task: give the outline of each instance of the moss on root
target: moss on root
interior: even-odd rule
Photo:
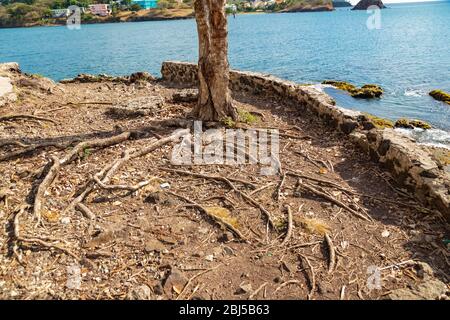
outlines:
[[[429,95],[433,97],[435,99],[439,101],[441,101],[450,105],[450,94],[447,93],[441,90],[434,90],[430,92],[429,91]]]
[[[326,80],[321,83],[331,85],[341,90],[348,92],[352,97],[357,98],[363,98],[367,99],[380,97],[383,93],[383,89],[379,86],[374,84],[368,84],[364,85],[360,88],[352,84],[342,81]]]
[[[431,125],[424,121],[420,120],[411,120],[402,118],[402,119],[397,120],[395,123],[395,127],[398,128],[406,128],[411,129],[416,128],[427,129],[431,129],[432,127]]]

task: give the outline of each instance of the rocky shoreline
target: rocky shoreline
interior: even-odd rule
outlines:
[[[326,94],[318,91],[310,86],[304,86],[270,76],[249,72],[230,71],[230,87],[236,91],[244,91],[267,95],[280,97],[281,99],[294,101],[315,113],[328,124],[349,135],[350,139],[370,154],[373,160],[388,168],[398,181],[423,202],[439,210],[450,222],[450,151],[446,149],[441,152],[435,152],[435,148],[430,148],[416,144],[414,140],[396,132],[391,128],[377,126],[372,117],[368,117],[360,112],[345,109],[335,105],[334,100]],[[182,62],[164,62],[162,69],[163,78],[170,81],[192,85],[196,83],[196,65]],[[413,124],[400,121],[397,126],[407,126]]]

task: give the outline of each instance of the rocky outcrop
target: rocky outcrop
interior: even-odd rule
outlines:
[[[357,3],[357,5],[351,10],[366,10],[370,7],[373,6],[377,6],[381,9],[382,9],[386,8],[382,1],[380,0],[362,0]]]
[[[112,76],[104,74],[95,75],[87,74],[80,74],[76,77],[72,79],[66,79],[59,81],[64,84],[71,83],[87,83],[108,82],[106,81],[113,82],[118,82],[130,84],[130,83],[143,82],[149,82],[157,80],[151,75],[147,72],[137,72],[127,76]]]
[[[394,126],[397,128],[403,128],[412,129],[417,128],[426,129],[430,129],[433,127],[425,121],[419,120],[400,119],[396,121]]]
[[[17,63],[5,63],[0,65],[0,107],[13,102],[17,100],[17,95],[14,89],[13,81],[10,77],[10,73],[16,73],[21,72]]]
[[[316,12],[333,11],[334,9],[333,5],[331,3],[329,4],[319,5],[313,6],[315,5],[301,4],[294,5],[280,11],[281,12],[293,12],[291,13],[298,12]]]
[[[427,263],[421,262],[412,262],[417,276],[420,281],[407,287],[393,290],[387,295],[385,299],[390,300],[448,300],[449,289],[445,283],[435,278],[433,270]]]
[[[327,124],[348,135],[350,140],[370,154],[371,158],[389,170],[400,184],[406,187],[416,198],[429,207],[437,210],[450,220],[450,173],[437,160],[427,147],[419,145],[412,139],[394,130],[392,122],[356,111],[346,109],[335,105],[335,101],[326,94],[313,86],[299,85],[293,82],[284,80],[271,76],[257,73],[232,70],[230,74],[230,88],[235,92],[247,92],[285,101],[290,101],[305,111],[314,113]],[[197,86],[197,66],[191,63],[175,62],[164,62],[161,71],[163,80],[185,86]]]
[[[441,101],[450,105],[450,94],[447,93],[441,90],[434,90],[429,93],[430,97],[431,96],[435,99],[439,101]]]
[[[335,0],[337,1],[332,1],[332,3],[335,8],[342,7],[352,7],[352,4],[350,2],[343,0]]]
[[[380,97],[383,93],[383,89],[379,86],[374,84],[369,84],[363,85],[360,89],[352,84],[346,82],[340,81],[330,80],[326,80],[321,83],[333,86],[338,89],[348,92],[352,97],[357,98],[362,98],[367,99]]]

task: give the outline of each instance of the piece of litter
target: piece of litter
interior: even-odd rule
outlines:
[[[170,188],[170,184],[168,183],[164,183],[160,185],[160,188],[163,189],[169,189]]]
[[[381,235],[382,235],[383,238],[389,237],[390,233],[388,230],[384,230]]]

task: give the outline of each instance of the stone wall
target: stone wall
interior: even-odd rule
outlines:
[[[292,101],[300,107],[310,110],[328,124],[349,135],[350,139],[371,155],[372,159],[380,163],[390,171],[400,184],[404,185],[414,196],[428,206],[438,210],[450,221],[450,165],[445,162],[441,162],[426,148],[418,144],[413,140],[398,133],[392,129],[378,129],[370,118],[359,112],[346,109],[336,106],[334,101],[331,97],[312,86],[305,86],[271,76],[257,73],[231,70],[230,75],[230,89],[236,92],[243,91]],[[186,86],[194,86],[197,82],[197,66],[191,63],[177,62],[164,62],[161,71],[163,80]],[[450,150],[448,156],[450,160]]]

